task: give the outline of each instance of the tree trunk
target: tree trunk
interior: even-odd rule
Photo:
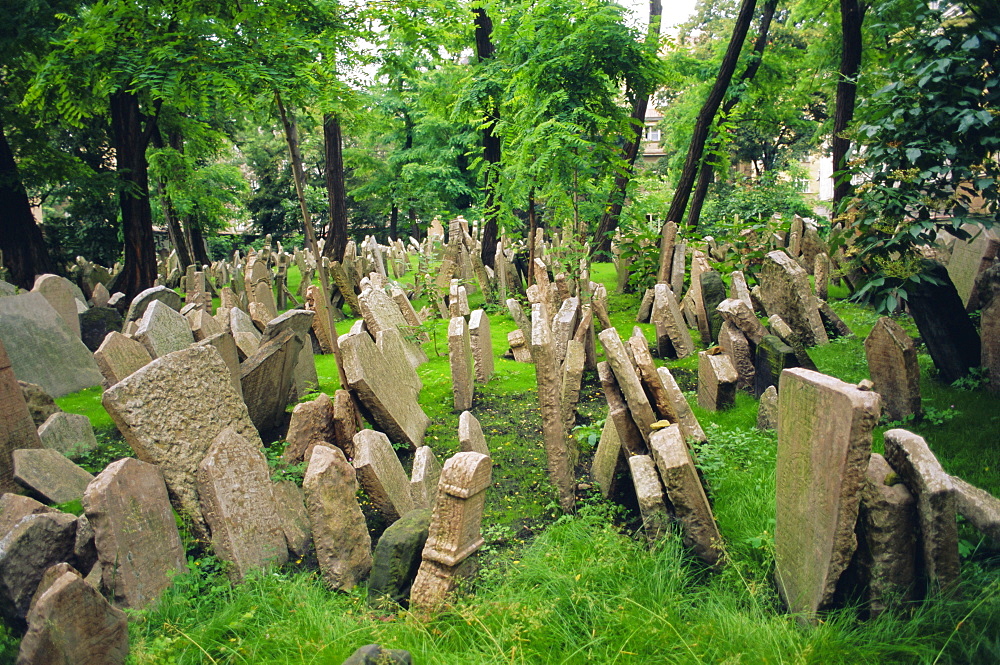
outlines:
[[[191,239],[191,247],[193,254],[193,258],[200,271],[202,265],[211,265],[211,260],[208,254],[206,242],[200,225],[197,221],[187,217],[188,227]]]
[[[22,183],[12,151],[6,138],[0,115],[0,251],[11,282],[24,289],[32,289],[36,275],[54,272],[54,265],[48,253],[41,230],[35,222],[26,190]]]
[[[731,38],[714,84],[697,117],[688,151],[679,182],[666,217],[667,221],[677,221],[683,219],[688,203],[711,125],[726,93],[739,60],[739,56],[751,23],[756,5],[756,0],[742,0],[740,9]]]
[[[159,178],[154,182],[157,195],[161,201],[162,211],[164,222],[167,228],[170,241],[176,252],[182,275],[186,268],[193,260],[187,235],[181,225],[169,195],[166,191],[163,178]],[[170,138],[170,146],[182,153],[182,139],[179,132],[172,132]],[[157,148],[163,148],[164,146],[161,134],[157,129],[152,136],[154,144]]]
[[[325,179],[327,191],[330,217],[323,254],[332,260],[342,262],[348,239],[348,221],[342,149],[342,137],[339,117],[328,113],[324,118]]]
[[[397,204],[393,203],[390,213],[389,224],[389,231],[390,235],[394,234],[397,227],[398,226],[399,208]]]
[[[528,201],[528,218],[529,222],[528,239],[528,264],[526,274],[527,285],[529,286],[534,283],[534,260],[536,257],[536,249],[535,245],[537,224],[537,214],[535,204],[534,195],[535,191],[533,187],[529,190]]]
[[[777,5],[777,0],[767,0],[763,8],[758,35],[755,41],[749,62],[739,80],[741,84],[746,84],[752,81],[759,69],[765,47],[767,43],[769,30]],[[698,182],[690,202],[686,226],[690,229],[695,229],[698,224],[706,195],[714,174],[714,167],[707,159],[703,159],[699,171]],[[736,105],[741,100],[738,92],[730,96],[723,105],[719,117],[725,120]],[[706,152],[710,154],[719,148],[719,140],[714,140]],[[739,89],[745,88],[741,85]]]
[[[486,166],[484,218],[485,222],[482,235],[481,257],[484,264],[494,268],[495,255],[498,236],[499,203],[497,195],[498,174],[501,158],[501,138],[494,133],[500,118],[497,100],[490,98],[487,121],[483,130],[483,153]],[[483,7],[474,8],[475,36],[477,57],[480,63],[493,57],[495,48],[492,39],[492,21]]]
[[[119,178],[119,200],[124,240],[124,261],[122,270],[113,283],[114,289],[123,292],[129,300],[142,291],[153,286],[157,275],[156,258],[149,198],[148,175],[148,165],[145,152],[151,135],[151,123],[144,129],[142,121],[153,122],[143,117],[136,94],[123,90],[111,94],[110,102],[111,119],[115,143],[115,156]]]
[[[832,214],[836,215],[841,202],[851,195],[852,189],[850,177],[842,173],[846,166],[846,158],[851,142],[844,134],[852,120],[856,98],[856,80],[859,72],[863,45],[861,31],[866,7],[857,0],[840,0],[842,33],[841,55],[838,85],[837,83],[832,146],[832,154],[835,182],[833,197]]]
[[[622,150],[622,159],[626,164],[625,170],[617,175],[608,198],[607,206],[601,217],[592,239],[590,253],[594,257],[599,251],[605,260],[611,260],[611,239],[617,226],[626,195],[627,187],[632,175],[643,137],[645,126],[645,117],[648,104],[649,95],[637,92],[631,115],[633,135],[626,140]],[[658,45],[662,12],[662,4],[660,0],[650,0],[648,26],[646,36],[646,45],[655,49]]]

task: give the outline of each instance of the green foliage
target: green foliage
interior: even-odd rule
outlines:
[[[769,171],[756,178],[740,177],[731,182],[718,182],[706,201],[700,224],[703,233],[729,239],[735,239],[743,229],[768,224],[774,216],[778,215],[787,223],[794,214],[809,218],[814,214],[798,190],[795,182],[773,171]]]

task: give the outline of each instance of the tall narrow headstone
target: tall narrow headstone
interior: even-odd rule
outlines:
[[[921,412],[921,397],[919,381],[919,369],[915,344],[898,323],[887,317],[880,317],[864,343],[870,376],[874,384],[874,390],[882,396],[883,409],[891,420],[902,420],[909,416],[915,416]]]
[[[648,455],[632,455],[627,458],[646,537],[650,541],[655,541],[665,534],[669,526],[670,519],[664,498],[663,488],[652,457]]]
[[[532,327],[530,345],[535,367],[539,404],[541,410],[544,444],[550,481],[558,488],[560,504],[566,512],[572,510],[575,505],[575,480],[563,424],[561,402],[561,385],[552,337],[544,304],[537,303],[532,306]]]
[[[728,356],[722,353],[711,354],[703,351],[699,353],[698,378],[698,403],[700,407],[709,411],[717,411],[729,409],[735,404],[736,385],[738,378],[736,370]]]
[[[458,412],[467,410],[472,407],[474,392],[474,365],[469,331],[465,318],[461,316],[456,316],[451,319],[448,329],[448,341],[452,386],[454,410]]]
[[[628,358],[623,344],[615,329],[609,329],[601,332],[598,336],[604,347],[607,361],[613,371],[625,398],[632,416],[635,421],[644,440],[648,442],[652,424],[656,419],[648,398],[643,389],[636,372]]]
[[[761,298],[768,314],[778,314],[799,336],[805,346],[826,344],[829,340],[816,306],[806,273],[798,264],[783,251],[776,250],[767,254],[760,274]]]
[[[694,349],[694,344],[674,294],[667,284],[657,284],[654,288],[654,301],[650,320],[655,326],[657,341],[657,352],[660,357],[670,357],[683,358],[691,354]]]
[[[415,451],[410,482],[410,491],[414,509],[432,509],[436,500],[439,480],[441,472],[441,466],[430,446],[421,446]]]
[[[19,449],[40,448],[42,445],[22,391],[14,375],[9,358],[1,340],[0,342],[0,412],[3,416],[0,420],[0,493],[16,491],[17,487],[13,478],[13,452]]]
[[[383,433],[372,430],[363,430],[354,436],[355,452],[353,465],[357,472],[358,480],[377,510],[392,522],[413,508],[409,480],[388,438]]]

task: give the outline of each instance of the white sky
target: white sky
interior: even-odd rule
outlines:
[[[663,7],[662,24],[662,32],[667,35],[672,27],[688,19],[695,9],[696,0],[662,0]],[[648,0],[618,0],[619,4],[632,11],[633,24],[644,28],[648,19],[649,4]]]

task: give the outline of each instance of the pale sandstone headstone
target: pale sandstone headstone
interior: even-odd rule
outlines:
[[[164,286],[154,286],[139,293],[133,299],[129,307],[125,320],[127,322],[139,320],[144,314],[150,303],[154,301],[160,301],[177,311],[181,310],[181,297],[175,291]]]
[[[636,372],[628,358],[625,347],[615,329],[609,329],[601,332],[598,336],[604,347],[607,360],[623,393],[630,412],[644,440],[648,442],[652,424],[657,420]]]
[[[777,497],[775,536],[776,578],[779,589],[790,611],[806,621],[813,621],[817,612],[830,603],[838,581],[849,563],[857,545],[855,534],[860,495],[871,450],[871,433],[879,418],[879,395],[811,370],[794,368],[782,371],[778,390],[779,406],[778,449],[776,476]]]
[[[228,368],[217,350],[209,346],[193,346],[155,360],[104,392],[102,403],[139,459],[159,465],[179,512],[191,519],[195,536],[208,537],[195,490],[195,471],[215,438],[224,428],[231,427],[257,445],[262,445],[244,402],[234,390]]]
[[[952,481],[956,494],[956,504],[957,512],[961,515],[975,528],[993,541],[994,546],[1000,546],[1000,500],[989,493],[968,483],[960,478],[952,476]]]
[[[560,397],[561,385],[552,337],[545,306],[539,302],[532,306],[531,351],[535,366],[536,379],[549,477],[559,492],[560,504],[566,512],[572,510],[575,504],[575,485],[571,457],[564,430]]]
[[[691,311],[694,315],[694,326],[699,332],[703,346],[711,345],[711,333],[709,321],[709,316],[702,293],[701,274],[711,272],[711,267],[705,254],[699,250],[695,250],[692,256],[690,274],[690,287],[684,298],[691,304]]]
[[[649,323],[655,295],[654,289],[648,288],[645,292],[639,306],[636,317],[636,323]]]
[[[150,362],[152,358],[145,346],[139,342],[113,330],[107,335],[102,343],[94,353],[94,357],[98,367],[105,380],[105,386],[110,387]]]
[[[608,420],[614,423],[619,443],[630,454],[645,454],[647,450],[645,442],[627,407],[624,397],[612,370],[607,362],[602,362],[597,365],[598,374],[608,406]]]
[[[189,313],[185,316],[195,341],[200,341],[223,332],[222,327],[216,319],[208,313],[206,309],[199,308]]]
[[[74,554],[75,535],[77,520],[71,515],[59,512],[47,512],[30,515],[23,518],[8,532],[0,538],[0,616],[13,623],[22,622],[28,613],[32,598],[46,570],[57,563],[71,561]]]
[[[393,521],[414,508],[410,491],[410,482],[388,438],[381,432],[367,429],[359,432],[354,436],[355,455],[352,463],[357,473],[358,481],[377,510],[389,520]]]
[[[768,332],[760,322],[751,305],[741,299],[734,299],[730,298],[722,302],[717,306],[717,310],[725,320],[737,328],[754,344],[760,344]]]
[[[823,300],[827,300],[831,268],[831,260],[829,255],[823,252],[816,253],[813,270],[815,293],[817,297]]]
[[[711,566],[719,566],[723,554],[722,541],[716,522],[693,460],[678,425],[674,424],[651,434],[650,449],[671,506],[676,517],[682,523],[684,543],[693,550],[696,555]]]
[[[562,304],[552,321],[552,334],[557,363],[562,363],[565,358],[568,342],[572,338],[579,320],[580,310],[580,302],[578,298],[567,298]]]
[[[648,455],[632,455],[627,458],[646,536],[649,541],[656,541],[668,531],[670,519],[666,507],[662,485],[652,457]]]
[[[0,540],[22,519],[30,515],[52,512],[57,510],[29,497],[12,493],[2,493],[0,497]]]
[[[260,449],[229,427],[218,434],[198,468],[197,487],[203,514],[210,528],[212,545],[217,556],[230,564],[228,572],[233,581],[242,580],[251,570],[271,565],[280,565],[287,561],[287,547],[284,533],[280,526],[267,463]]]
[[[698,376],[698,406],[711,412],[729,409],[735,404],[736,385],[738,378],[736,370],[728,356],[722,353],[712,354],[703,351],[699,353]]]
[[[422,446],[415,450],[410,485],[410,490],[413,503],[415,509],[432,509],[436,500],[439,480],[442,468],[432,450],[429,446]]]
[[[661,419],[665,419],[674,422],[678,422],[678,415],[660,378],[649,350],[649,344],[641,328],[634,326],[633,333],[627,343],[627,349],[635,365],[638,376],[643,387],[649,396],[656,415]]]
[[[753,306],[750,295],[750,292],[743,271],[733,271],[730,275],[730,289],[729,298],[741,300],[752,310]]]
[[[520,329],[515,329],[507,334],[509,345],[516,361],[519,362],[531,363],[532,359],[530,349],[524,336]]]
[[[818,311],[805,271],[783,251],[776,250],[767,254],[759,277],[761,285],[761,298],[769,315],[778,314],[798,335],[805,346],[826,344],[829,340]]]
[[[755,371],[754,364],[754,357],[747,339],[743,333],[738,328],[728,321],[724,321],[719,334],[719,345],[732,362],[738,374],[737,389],[753,388]]]
[[[894,429],[884,432],[885,459],[898,474],[908,488],[916,497],[924,567],[932,591],[950,588],[958,582],[960,574],[960,564],[958,550],[957,511],[956,492],[950,475],[946,473],[922,437],[902,429]]]
[[[674,294],[667,284],[657,284],[654,288],[655,297],[650,320],[655,326],[656,330],[658,354],[662,357],[672,356],[678,358],[688,357],[694,350],[694,344]]]
[[[359,304],[364,321],[372,336],[383,330],[389,329],[394,330],[407,329],[409,325],[394,301],[385,291],[377,288],[368,288],[358,298]],[[405,349],[410,365],[415,368],[428,360],[420,345],[407,342]]]
[[[627,466],[625,455],[614,420],[609,416],[605,422],[591,465],[591,476],[598,485],[600,491],[605,498],[610,498],[616,494],[618,489],[618,477],[624,473]]]
[[[39,428],[38,433],[44,447],[55,450],[66,456],[74,459],[98,446],[97,441],[89,418],[84,415],[66,413],[61,411],[51,415]]]
[[[287,444],[281,459],[288,464],[295,464],[309,459],[311,445],[320,444],[336,446],[333,417],[334,409],[333,402],[327,394],[321,392],[315,400],[298,404],[293,409],[286,436]]]
[[[339,389],[334,392],[333,405],[333,430],[334,436],[333,441],[334,445],[342,450],[349,462],[354,456],[354,446],[353,439],[359,430],[360,419],[355,402],[349,390]]]
[[[761,430],[776,430],[778,427],[778,396],[776,386],[770,385],[762,394],[758,406],[757,422],[756,427]]]
[[[564,424],[567,432],[571,431],[575,423],[576,417],[576,406],[579,401],[586,356],[583,343],[571,338],[568,343],[565,359],[562,364],[560,401]]]
[[[0,420],[0,493],[15,491],[17,487],[13,479],[13,451],[19,449],[40,448],[42,445],[22,391],[16,379],[3,343],[0,341],[0,412],[3,416]]]
[[[64,278],[53,274],[43,274],[36,276],[32,291],[39,293],[45,298],[66,324],[76,338],[80,338],[81,333],[80,324],[75,295],[70,282]]]
[[[817,369],[801,341],[800,337],[779,315],[775,314],[768,317],[768,326],[772,333],[793,350],[798,366],[813,370]]]
[[[902,420],[908,416],[920,414],[921,410],[921,401],[919,379],[919,369],[915,344],[898,323],[887,317],[880,317],[864,343],[869,371],[875,389],[882,397],[884,410],[892,420]]]
[[[261,344],[256,353],[241,364],[241,386],[243,397],[251,420],[260,433],[267,433],[280,426],[283,421],[286,407],[290,400],[293,383],[293,374],[302,345],[302,340],[298,338],[292,330],[284,330],[268,342]]]
[[[92,475],[72,462],[57,450],[42,448],[15,450],[13,454],[14,469],[13,474],[16,481],[51,503],[65,503],[81,499],[88,484],[93,479]]]
[[[656,371],[671,403],[676,413],[682,434],[688,442],[694,441],[701,442],[708,440],[697,418],[694,414],[683,393],[667,367],[659,367]]]
[[[98,283],[92,290],[91,304],[95,307],[107,307],[110,299],[111,295],[104,284]]]
[[[124,663],[129,651],[129,640],[126,615],[120,610],[111,606],[98,591],[91,587],[77,571],[66,566],[67,570],[46,584],[36,593],[27,616],[28,630],[21,642],[17,663],[24,665],[62,664],[87,665],[119,665]]]
[[[956,240],[952,248],[951,256],[947,265],[947,271],[964,305],[972,309],[979,306],[979,295],[977,287],[977,279],[981,273],[990,267],[997,257],[1000,250],[1000,242],[994,230],[969,224],[962,226],[964,230],[975,236],[968,240]]]
[[[478,420],[469,411],[465,411],[459,416],[458,437],[461,452],[476,452],[490,456],[490,452],[482,429]]]
[[[478,309],[472,312],[469,321],[469,329],[474,365],[476,382],[482,384],[488,383],[494,372],[494,364],[490,322],[484,310]]]
[[[454,316],[451,320],[448,327],[448,341],[452,386],[454,411],[463,411],[471,408],[474,396],[474,368],[469,330],[465,318],[461,316]]]
[[[217,350],[227,366],[229,370],[231,381],[233,388],[242,399],[243,397],[241,379],[241,365],[239,357],[239,350],[232,334],[227,332],[222,332],[197,342],[197,345],[204,346],[211,346]]]
[[[138,327],[134,336],[147,350],[154,359],[188,347],[195,341],[186,319],[176,311],[161,301],[156,300],[149,304],[143,317],[139,320]]]
[[[349,591],[366,577],[372,566],[371,540],[364,517],[356,498],[358,485],[355,470],[339,449],[321,445],[313,448],[303,483],[317,557],[324,582],[332,589]]]
[[[291,555],[300,559],[306,556],[312,543],[311,529],[303,489],[290,480],[283,480],[271,484],[280,527],[283,533],[286,545]]]
[[[185,555],[163,477],[157,466],[131,458],[124,458],[107,466],[87,488],[83,500],[84,509],[95,534],[95,540],[102,577],[102,585],[116,604],[125,607],[140,609],[155,601],[169,584],[172,576],[187,569]]]

